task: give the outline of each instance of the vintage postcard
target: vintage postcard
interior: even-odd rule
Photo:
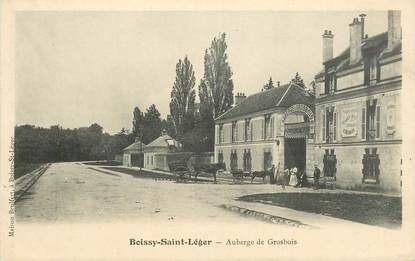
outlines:
[[[23,1],[4,0],[1,4],[1,72],[0,112],[1,130],[1,260],[415,260],[413,150],[414,80],[414,26],[415,4],[410,1],[356,3],[318,1],[314,3],[281,1],[270,3],[182,1],[178,2],[112,1]]]

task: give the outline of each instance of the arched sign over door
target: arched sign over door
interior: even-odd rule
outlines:
[[[309,137],[312,138],[314,133],[314,114],[310,107],[304,104],[296,104],[294,105],[293,105],[286,110],[282,119],[281,129],[281,133],[284,133],[285,129],[285,124],[284,126],[285,121],[289,115],[298,112],[300,112],[304,114],[308,117],[309,123]]]

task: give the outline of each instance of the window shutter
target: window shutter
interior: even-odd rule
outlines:
[[[246,140],[245,136],[246,138],[246,133],[244,132],[246,132],[245,128],[246,122],[244,121],[240,124],[242,124],[242,129],[241,127],[242,131],[242,134],[240,140],[242,141]]]
[[[271,127],[270,139],[271,138],[275,137],[274,136],[274,120],[272,116],[270,121]]]
[[[261,121],[262,125],[261,134],[261,139],[264,139],[265,129],[265,121],[263,118]]]
[[[325,110],[323,110],[322,115],[322,139],[323,143],[326,139],[326,119]]]
[[[380,123],[380,106],[377,106],[376,109],[376,138],[380,138],[380,126],[381,128]]]
[[[253,139],[253,123],[251,120],[249,123],[250,128],[249,126],[250,129],[249,134],[249,140],[252,141]]]
[[[333,117],[333,140],[336,141],[337,139],[337,114],[338,113],[334,112]]]
[[[362,130],[361,136],[362,140],[365,140],[366,138],[366,108],[362,108],[362,113],[361,132]]]
[[[219,127],[220,126],[216,125],[216,135],[215,140],[216,144],[219,144],[219,135],[220,135],[219,131]]]

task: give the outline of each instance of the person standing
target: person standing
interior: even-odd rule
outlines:
[[[318,189],[319,187],[319,181],[321,172],[316,163],[314,166],[314,189]]]
[[[281,185],[282,183],[282,187],[285,191],[285,187],[287,184],[286,185],[287,181],[287,180],[290,175],[289,169],[287,167],[285,170],[280,173],[282,174],[281,177],[282,182]]]
[[[297,168],[295,166],[291,169],[290,173],[291,172],[289,184],[291,186],[296,186],[298,182],[297,177]]]
[[[275,184],[276,182],[275,178],[274,180],[275,176],[275,166],[273,163],[272,166],[268,171],[268,173],[270,177],[270,184]]]

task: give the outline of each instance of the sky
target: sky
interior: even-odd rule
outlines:
[[[132,130],[133,107],[138,106],[143,112],[152,104],[156,105],[163,118],[169,113],[170,94],[175,77],[175,64],[187,55],[195,70],[196,90],[203,75],[203,60],[205,49],[209,47],[213,38],[223,32],[226,36],[228,60],[233,73],[234,93],[243,92],[248,95],[258,92],[270,77],[282,84],[289,82],[298,71],[307,85],[322,68],[322,32],[330,29],[334,35],[334,55],[340,54],[349,44],[349,23],[361,13],[366,13],[365,30],[369,37],[387,30],[387,11],[326,12],[238,11],[233,12],[205,11],[144,11],[136,12],[66,11],[19,11],[16,16],[15,62],[16,66],[16,125],[29,124],[45,127],[58,124],[65,128],[76,128],[98,123],[109,133],[117,133],[123,128]]]

